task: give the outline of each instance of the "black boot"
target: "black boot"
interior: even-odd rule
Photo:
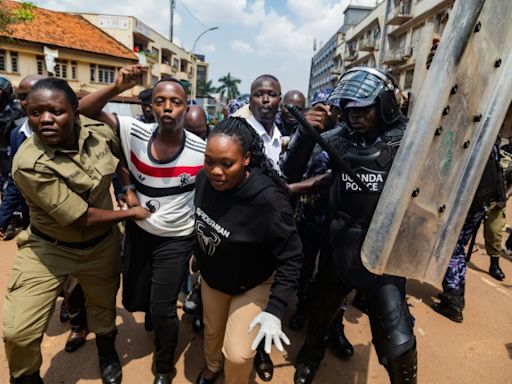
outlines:
[[[115,348],[115,341],[117,330],[105,335],[96,335],[96,344],[98,351],[100,370],[103,384],[117,384],[121,383],[122,375],[121,365]]]
[[[497,280],[501,281],[505,279],[505,276],[499,265],[499,257],[494,256],[490,256],[490,263],[489,274],[494,278]]]
[[[349,340],[346,337],[344,333],[343,316],[344,311],[342,310],[333,322],[333,323],[329,329],[328,338],[328,344],[333,354],[340,358],[346,359],[351,357],[354,353],[353,347]]]
[[[414,345],[413,349],[412,349],[400,356],[390,361],[386,368],[390,377],[391,384],[417,384],[417,357],[416,346]]]
[[[171,384],[174,377],[174,371],[173,373],[169,373],[165,374],[157,373],[155,376],[155,378],[153,384]]]
[[[85,297],[82,290],[78,285],[79,291],[78,298],[73,296],[68,302],[68,306],[67,310],[69,317],[69,322],[71,326],[71,331],[65,345],[65,351],[70,353],[75,351],[85,344],[88,332],[87,313],[85,306]]]
[[[311,384],[318,369],[325,353],[325,348],[322,346],[313,347],[305,343],[301,348],[297,357],[295,365],[294,384]]]
[[[65,301],[63,300],[60,307],[59,319],[61,323],[66,323],[68,320],[69,322],[69,314],[65,304]]]
[[[464,289],[447,289],[441,296],[440,294],[441,302],[432,304],[432,308],[437,312],[455,322],[459,322],[459,323],[463,321],[463,311],[465,302],[464,301]]]
[[[82,328],[77,326],[72,326],[72,328],[65,345],[65,351],[70,353],[75,351],[85,344],[88,331],[86,328]]]
[[[38,372],[28,375],[24,375],[17,378],[10,377],[10,384],[45,384],[39,374],[39,370]]]
[[[271,381],[273,376],[273,370],[274,366],[269,354],[266,353],[264,349],[264,342],[262,341],[258,346],[254,360],[255,369],[260,379],[266,382]]]

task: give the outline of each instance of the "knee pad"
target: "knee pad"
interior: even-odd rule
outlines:
[[[381,364],[388,365],[389,361],[397,357],[414,348],[415,342],[415,338],[412,327],[412,321],[403,292],[396,286],[392,284],[385,284],[377,290],[369,302],[369,315],[374,345]]]

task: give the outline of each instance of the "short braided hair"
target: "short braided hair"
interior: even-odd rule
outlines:
[[[217,125],[209,136],[210,138],[216,135],[220,134],[236,138],[239,142],[243,153],[249,152],[251,156],[249,165],[249,169],[254,168],[259,168],[268,176],[280,187],[288,193],[288,190],[284,181],[275,169],[274,169],[272,161],[265,155],[263,141],[254,129],[244,118],[238,117],[229,117]]]

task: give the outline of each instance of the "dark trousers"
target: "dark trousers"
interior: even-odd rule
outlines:
[[[302,348],[297,358],[297,363],[307,362],[308,363],[319,364],[325,354],[324,336],[329,326],[336,316],[342,303],[352,288],[343,283],[337,276],[333,257],[322,257],[317,277],[317,290],[313,299],[312,314],[309,320],[306,341],[307,348]],[[388,345],[388,334],[381,329],[383,308],[393,304],[385,302],[389,296],[382,293],[391,287],[399,292],[399,296],[405,304],[405,288],[406,278],[385,275],[377,278],[375,282],[365,290],[372,333],[372,339],[381,363],[386,364],[389,360],[397,357],[411,348],[414,344],[413,336],[402,345]],[[400,327],[404,328],[404,333],[412,335],[412,320],[407,307],[402,305],[402,323]],[[388,298],[390,300],[396,301],[396,296]]]
[[[69,274],[63,286],[63,290],[64,300],[63,304],[69,315],[69,321],[73,331],[78,331],[82,329],[87,329],[87,313],[85,305],[86,303],[86,299],[85,294],[77,279]]]
[[[313,276],[315,270],[317,257],[321,248],[322,244],[326,239],[326,226],[317,225],[304,221],[296,223],[302,244],[302,250],[304,257],[300,275],[297,294],[299,301],[298,306],[303,307],[307,288]]]
[[[449,290],[456,291],[463,295],[465,288],[466,274],[467,270],[466,253],[465,248],[471,239],[477,226],[480,226],[483,217],[485,213],[484,208],[476,212],[472,213],[467,216],[460,234],[443,280],[443,289],[445,292]]]
[[[126,231],[124,253],[123,286],[123,306],[130,311],[151,312],[155,335],[155,363],[157,373],[171,373],[174,365],[174,355],[177,344],[179,323],[176,305],[179,292],[188,271],[188,262],[193,250],[194,240],[193,235],[181,237],[161,237],[148,233],[132,222],[127,222]]]

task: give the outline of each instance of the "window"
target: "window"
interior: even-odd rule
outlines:
[[[56,60],[55,63],[54,73],[55,77],[65,79],[67,79],[68,71],[68,62],[66,61],[60,60]]]
[[[152,75],[151,78],[151,84],[153,88],[158,81],[159,80],[157,76]]]
[[[42,56],[38,56],[36,57],[37,73],[39,75],[44,75],[45,73],[45,64],[44,60]]]
[[[414,75],[414,70],[410,70],[406,72],[405,75],[404,89],[408,89],[412,88],[413,79]]]
[[[90,82],[95,82],[96,80],[96,65],[92,64],[90,64]]]
[[[2,50],[0,50],[0,71],[6,71],[6,52]]]
[[[113,83],[115,78],[115,73],[116,71],[114,67],[99,65],[98,68],[98,82],[103,83]]]
[[[373,30],[373,37],[376,39],[380,37],[380,27],[378,24]]]
[[[444,11],[437,14],[434,23],[434,32],[441,34],[443,32],[449,17],[449,15],[448,11]]]
[[[73,61],[71,63],[71,79],[73,80],[77,80],[77,63]]]
[[[414,28],[412,33],[411,40],[411,46],[416,47],[420,44],[419,43],[422,31],[423,25],[423,24],[418,27]]]
[[[11,72],[19,73],[18,62],[18,53],[16,52],[12,52],[11,50]]]
[[[400,48],[405,48],[406,41],[407,35],[405,32],[404,34],[400,35],[397,39],[397,47]]]
[[[198,81],[200,80],[206,82],[207,74],[206,67],[202,66],[197,66],[197,77]]]
[[[181,60],[180,67],[180,71],[183,72],[187,72],[187,62],[185,60]]]
[[[179,60],[176,58],[174,58],[173,61],[173,66],[176,70],[178,68],[179,64]]]

